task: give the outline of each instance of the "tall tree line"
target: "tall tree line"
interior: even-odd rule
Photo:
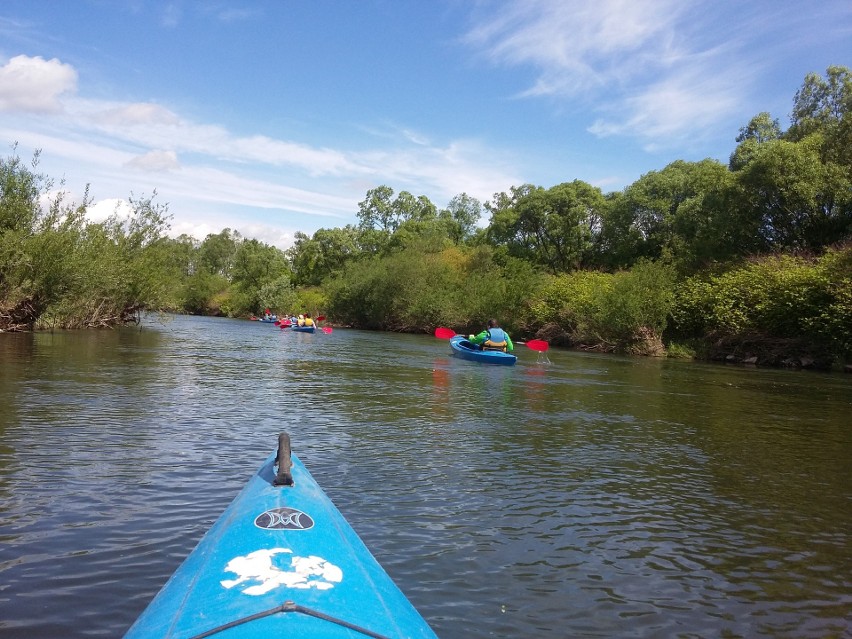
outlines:
[[[358,206],[357,224],[296,234],[294,245],[285,252],[227,229],[200,240],[191,237],[167,238],[168,210],[150,198],[131,199],[133,215],[96,224],[85,222],[86,199],[77,205],[66,203],[61,189],[46,208],[40,202],[54,185],[14,154],[0,163],[0,329],[54,325],[93,326],[125,321],[144,308],[234,316],[249,315],[268,307],[283,312],[307,305],[349,325],[390,330],[425,330],[439,322],[472,328],[497,313],[509,327],[529,333],[548,332],[555,339],[616,347],[645,343],[639,350],[656,350],[666,330],[689,334],[685,303],[717,279],[764,256],[783,254],[814,262],[852,238],[852,75],[847,67],[831,66],[824,75],[809,74],[794,97],[787,131],[770,113],[759,113],[742,127],[727,164],[711,159],[694,162],[679,160],[644,175],[621,191],[608,193],[579,179],[547,187],[530,184],[517,185],[483,203],[462,192],[441,209],[424,196],[381,185],[369,190]],[[832,280],[816,303],[842,312],[846,260],[835,257],[820,277]],[[733,328],[724,321],[715,328],[703,326],[704,335]]]

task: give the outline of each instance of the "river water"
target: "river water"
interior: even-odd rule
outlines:
[[[331,334],[296,334],[257,322],[193,317],[149,317],[140,329],[0,335],[0,638],[120,637],[275,446],[278,431],[290,432],[294,450],[397,583],[442,639],[480,637],[852,637],[852,376],[550,351],[544,356],[519,345],[516,367],[490,367],[451,358],[447,342],[430,337],[335,329]]]

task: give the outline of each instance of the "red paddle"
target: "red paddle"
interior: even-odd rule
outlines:
[[[541,352],[545,352],[549,349],[549,345],[546,341],[534,339],[535,340],[529,340],[526,344],[527,347],[535,351]]]
[[[327,334],[331,334],[333,329],[330,327],[321,327],[322,332]]]
[[[456,335],[456,332],[451,329],[443,327],[439,327],[435,329],[434,334],[436,338],[443,339],[449,339]]]
[[[319,315],[321,316],[316,317],[314,321],[317,322],[319,322],[324,320],[327,318],[323,315]]]

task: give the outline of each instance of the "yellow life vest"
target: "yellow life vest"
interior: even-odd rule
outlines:
[[[500,342],[493,342],[488,338],[483,344],[483,350],[499,351],[506,352],[507,348],[507,343],[505,340]]]

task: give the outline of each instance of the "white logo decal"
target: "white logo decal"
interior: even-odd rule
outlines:
[[[257,550],[247,555],[234,558],[226,564],[225,571],[236,573],[237,579],[220,581],[224,588],[231,588],[247,582],[253,584],[244,588],[243,593],[251,595],[262,595],[280,586],[302,589],[315,588],[322,590],[330,589],[343,578],[342,570],[326,560],[316,556],[301,557],[292,555],[292,550],[285,548],[275,548]],[[291,554],[289,565],[283,568],[275,565],[274,557],[282,553]]]

